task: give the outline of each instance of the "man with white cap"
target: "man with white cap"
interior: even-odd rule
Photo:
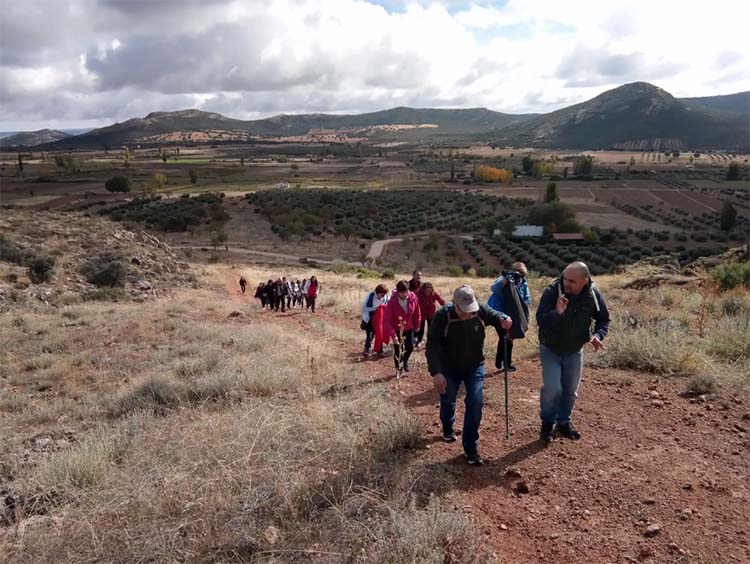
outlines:
[[[463,429],[462,443],[468,464],[480,466],[483,462],[478,450],[478,432],[482,416],[484,371],[484,352],[485,324],[509,331],[512,324],[510,317],[478,302],[472,288],[466,284],[454,290],[453,302],[446,305],[437,312],[429,328],[426,349],[428,368],[435,387],[440,394],[440,416],[443,440],[447,442],[456,442],[456,434],[454,428],[456,400],[459,387],[463,382],[466,389],[466,406]]]

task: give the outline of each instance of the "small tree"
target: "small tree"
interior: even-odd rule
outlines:
[[[591,175],[593,168],[593,158],[587,155],[587,156],[577,158],[574,162],[574,173],[578,175],[587,176]]]
[[[196,184],[198,178],[198,174],[196,169],[190,169],[188,172],[191,184]]]
[[[343,235],[347,241],[348,241],[351,236],[354,232],[354,227],[349,223],[344,223],[336,227],[336,231],[339,235]]]
[[[127,193],[131,191],[131,183],[130,179],[124,176],[114,176],[107,180],[105,184],[105,188],[109,191],[113,193]]]
[[[738,163],[733,162],[729,164],[729,165],[726,177],[727,180],[738,180],[740,177],[740,168]]]
[[[122,257],[111,254],[102,254],[86,261],[81,267],[81,272],[89,282],[98,286],[111,286],[109,287],[121,286],[124,284],[128,268]]]
[[[168,158],[168,156],[166,152],[162,152],[161,157],[163,162],[166,163]]]
[[[724,231],[731,231],[735,227],[736,221],[737,212],[734,206],[729,202],[725,201],[722,205],[720,216],[720,228]]]
[[[18,167],[21,172],[23,172],[24,168],[24,164],[23,162],[22,155],[19,151],[18,154]]]
[[[522,168],[524,173],[526,174],[530,174],[533,170],[534,162],[529,156],[525,156],[522,160]]]
[[[547,184],[544,200],[545,203],[549,203],[556,202],[560,201],[560,199],[555,182],[551,182]]]

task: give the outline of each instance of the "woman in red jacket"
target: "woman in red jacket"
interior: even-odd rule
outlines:
[[[421,321],[420,316],[419,300],[415,294],[409,290],[407,281],[399,281],[388,303],[385,307],[383,321],[384,333],[394,341],[394,362],[399,375],[403,372],[409,372],[408,361],[414,347],[414,333],[419,327]]]
[[[424,342],[425,330],[425,325],[429,330],[429,326],[436,312],[436,302],[442,306],[445,305],[445,300],[435,291],[432,282],[425,282],[420,287],[417,293],[420,307],[420,314],[421,320],[416,337],[416,349],[420,348]]]

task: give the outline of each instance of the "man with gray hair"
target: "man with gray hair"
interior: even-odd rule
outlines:
[[[561,276],[546,288],[542,294],[536,314],[539,331],[540,352],[543,384],[540,393],[541,441],[548,443],[553,442],[553,432],[577,441],[581,435],[572,424],[571,418],[580,382],[583,363],[583,346],[589,342],[596,352],[604,348],[603,341],[608,332],[610,317],[604,298],[592,280],[587,265],[582,262],[573,262],[566,267]],[[591,331],[592,320],[594,324],[593,335]]]
[[[511,318],[505,314],[494,310],[485,304],[478,303],[473,289],[466,284],[454,290],[453,302],[446,305],[436,313],[428,330],[426,353],[429,373],[432,377],[434,386],[440,395],[440,418],[442,425],[442,437],[445,442],[453,442],[457,440],[454,428],[457,393],[462,382],[465,386],[466,394],[462,444],[469,465],[482,465],[483,461],[478,450],[478,432],[482,416],[484,372],[484,351],[485,325],[492,325],[498,329],[509,330],[512,324]]]

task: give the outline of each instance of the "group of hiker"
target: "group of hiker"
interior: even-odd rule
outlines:
[[[320,286],[315,275],[307,279],[288,280],[285,276],[274,280],[270,279],[266,282],[262,282],[257,286],[254,297],[259,300],[262,309],[285,312],[286,309],[303,308],[315,312],[316,301],[320,291]],[[242,294],[246,293],[247,283],[245,277],[241,275],[239,283]]]
[[[511,270],[502,273],[491,286],[488,303],[480,303],[471,287],[465,284],[454,291],[452,303],[446,303],[430,282],[422,282],[420,271],[415,271],[410,281],[399,281],[392,292],[382,283],[368,294],[363,303],[361,327],[365,332],[364,356],[369,358],[371,350],[379,357],[384,356],[383,345],[393,341],[394,362],[399,376],[409,372],[409,360],[414,348],[419,349],[426,341],[426,356],[429,373],[440,396],[440,416],[443,440],[450,443],[457,440],[454,424],[457,393],[463,382],[466,392],[462,444],[467,461],[472,465],[484,464],[477,448],[483,403],[485,325],[494,326],[500,339],[495,364],[497,368],[513,372],[516,368],[512,361],[513,341],[524,337],[528,327],[531,298],[527,279],[528,271],[524,263],[513,263]],[[584,344],[590,343],[596,351],[601,350],[609,328],[610,316],[602,294],[592,281],[587,264],[575,262],[568,265],[560,276],[543,291],[536,313],[542,369],[542,386],[540,392],[540,441],[551,443],[556,435],[576,440],[581,436],[571,419],[581,377]]]

